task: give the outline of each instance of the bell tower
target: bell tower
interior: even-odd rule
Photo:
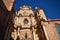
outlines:
[[[14,40],[45,40],[45,36],[42,37],[42,35],[44,35],[44,33],[43,32],[39,32],[43,30],[39,30],[43,28],[39,27],[39,25],[41,26],[40,24],[38,24],[38,22],[37,22],[38,20],[37,21],[35,16],[36,12],[38,11],[36,10],[36,12],[35,13],[32,11],[32,8],[29,6],[24,5],[24,6],[20,7],[20,9],[14,19],[14,27],[15,29],[14,29],[14,32],[11,33],[11,36]],[[39,29],[40,28],[40,29]],[[40,34],[39,34],[40,33]]]

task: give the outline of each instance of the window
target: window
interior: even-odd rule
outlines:
[[[55,23],[56,29],[57,31],[60,36],[60,25],[56,24]]]
[[[28,20],[26,18],[24,21],[24,24],[28,24]]]

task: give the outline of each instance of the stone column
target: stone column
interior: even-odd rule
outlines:
[[[14,32],[12,32],[11,37],[15,40],[16,40],[17,36],[17,32],[14,28]]]
[[[33,36],[33,40],[35,40],[35,31],[33,26],[32,28]]]
[[[16,35],[20,37],[20,28],[19,27],[17,32],[18,34]]]
[[[47,34],[45,26],[42,20],[41,23],[41,24],[43,27],[44,32],[47,40],[49,40],[49,38]]]

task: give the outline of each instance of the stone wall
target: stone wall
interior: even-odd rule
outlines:
[[[0,0],[0,40],[4,40],[4,36],[7,28],[8,26],[7,27],[8,21],[11,21],[12,19],[13,14],[15,13],[15,9],[13,7],[11,11],[8,11],[5,5],[2,0]]]

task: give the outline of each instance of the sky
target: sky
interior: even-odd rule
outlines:
[[[41,10],[42,8],[48,20],[49,19],[60,19],[60,0],[15,0],[14,5],[14,7],[18,13],[18,11],[20,6],[27,5],[27,6],[31,6],[32,8],[32,10],[34,10],[36,6],[40,8]]]

